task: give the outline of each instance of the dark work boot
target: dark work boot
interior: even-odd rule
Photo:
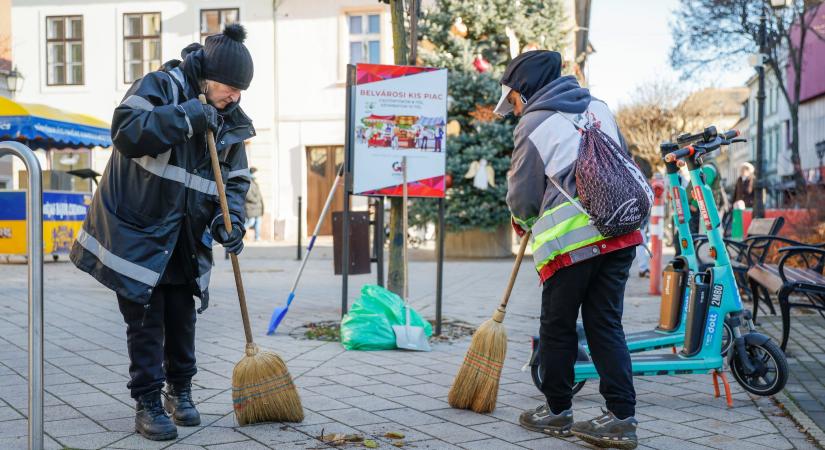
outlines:
[[[196,426],[201,424],[200,415],[195,406],[191,396],[191,382],[177,384],[169,384],[164,394],[165,400],[165,409],[172,417],[176,425],[181,426]]]
[[[161,392],[157,390],[143,395],[138,399],[136,407],[135,430],[146,438],[152,440],[158,441],[171,440],[177,438],[177,429],[163,409],[160,398]]]
[[[555,436],[570,436],[570,429],[573,424],[573,414],[571,409],[566,410],[558,414],[553,414],[547,403],[544,403],[536,408],[525,411],[520,415],[519,422],[524,428],[535,431]]]
[[[629,450],[635,449],[638,443],[636,431],[638,423],[634,417],[630,417],[623,419],[619,419],[611,412],[603,410],[603,415],[588,421],[577,422],[573,424],[571,431],[575,436],[590,444],[602,448],[615,448]]]

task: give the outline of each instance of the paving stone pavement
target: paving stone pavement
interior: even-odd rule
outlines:
[[[340,318],[340,277],[332,277],[331,248],[320,246],[308,265],[295,302],[281,327],[286,330],[272,338],[263,334],[273,307],[282,303],[297,266],[293,247],[251,247],[240,257],[256,339],[261,346],[276,351],[285,359],[300,391],[307,418],[300,424],[272,423],[238,427],[231,409],[231,371],[245,348],[229,263],[218,259],[213,275],[211,308],[198,317],[198,373],[194,379],[194,397],[202,414],[202,426],[180,429],[177,442],[149,442],[133,432],[133,403],[126,389],[128,369],[125,341],[125,328],[112,293],[65,262],[45,265],[46,448],[179,449],[298,449],[326,447],[315,437],[331,433],[359,433],[376,438],[382,448],[393,448],[391,440],[383,437],[388,430],[404,433],[405,448],[438,449],[580,448],[585,444],[575,439],[555,439],[517,426],[518,413],[543,401],[527,373],[520,370],[530,355],[529,336],[538,330],[540,291],[533,269],[524,263],[505,321],[510,342],[496,411],[483,415],[447,407],[446,394],[470,340],[435,344],[431,353],[345,351],[339,344],[294,339],[287,332],[307,322]],[[723,398],[713,398],[710,375],[636,377],[640,448],[674,449],[739,448],[765,449],[816,448],[770,399],[753,399],[733,383],[734,408],[728,410]],[[0,265],[0,410],[0,449],[25,448],[27,397],[26,267],[22,265]],[[510,270],[512,259],[484,261],[448,261],[445,266],[444,317],[477,324],[491,316]],[[650,328],[658,315],[658,300],[647,295],[647,280],[633,278],[628,288],[625,310],[627,331]],[[411,264],[411,304],[426,316],[434,317],[435,264],[414,260]],[[589,382],[573,401],[577,419],[599,415],[602,402],[595,382]],[[361,285],[373,282],[373,274],[350,278],[350,300],[354,300]]]
[[[791,330],[786,351],[790,372],[788,383],[785,390],[788,396],[819,429],[819,433],[825,434],[825,319],[817,313],[810,311],[808,315],[796,314],[791,318]],[[759,316],[759,325],[762,330],[775,338],[778,343],[781,338],[781,318],[777,316],[764,316]]]

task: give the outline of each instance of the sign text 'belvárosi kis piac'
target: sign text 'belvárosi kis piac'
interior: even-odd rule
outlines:
[[[351,132],[353,137],[353,193],[359,195],[377,195],[402,196],[402,184],[401,161],[403,156],[407,156],[408,195],[414,197],[443,197],[445,190],[447,96],[447,69],[421,67],[366,64],[359,64],[356,68],[356,79],[354,109]]]

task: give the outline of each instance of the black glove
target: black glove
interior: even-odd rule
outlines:
[[[218,134],[219,124],[219,116],[217,110],[212,105],[206,104],[202,104],[203,110],[207,124],[207,128],[213,132],[214,134]]]
[[[244,248],[243,239],[245,232],[243,225],[237,222],[233,222],[231,233],[227,233],[223,220],[223,214],[218,214],[213,220],[210,226],[210,229],[213,239],[219,243],[229,252],[239,255]]]
[[[209,296],[208,289],[204,292],[202,292],[202,296],[200,300],[201,306],[196,310],[198,314],[202,314],[208,307],[209,303]]]

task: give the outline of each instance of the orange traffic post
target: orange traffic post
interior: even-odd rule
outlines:
[[[663,198],[664,190],[664,185],[663,181],[659,179],[655,179],[652,183],[654,194],[654,202],[651,210],[650,229],[650,249],[652,254],[650,264],[650,282],[649,293],[653,295],[661,295],[662,248],[664,205]]]

